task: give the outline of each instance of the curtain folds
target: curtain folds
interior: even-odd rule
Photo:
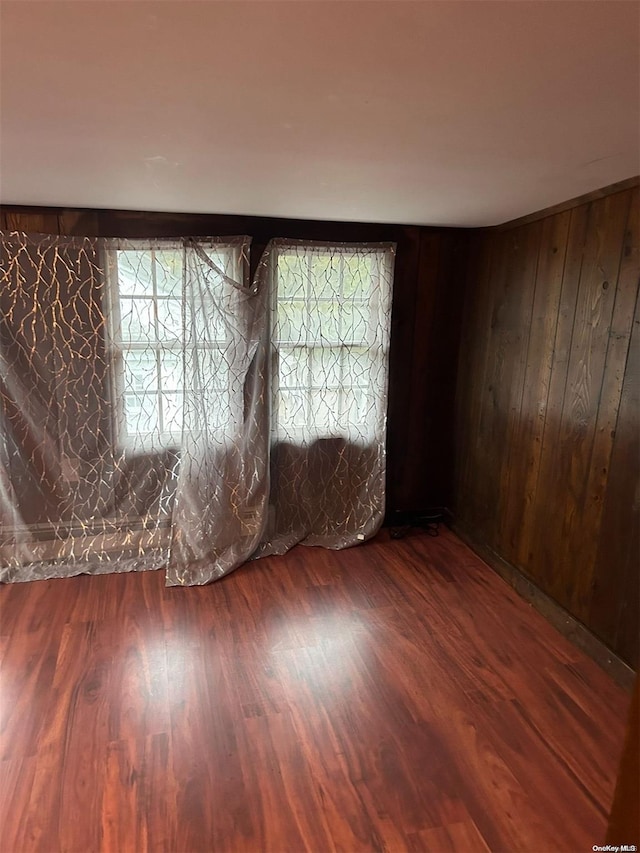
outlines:
[[[297,543],[338,548],[355,544],[375,534],[384,517],[385,439],[389,325],[394,249],[390,244],[333,245],[274,239],[265,250],[252,283],[249,279],[249,237],[137,241],[67,237],[2,233],[0,264],[0,582],[165,567],[168,585],[207,584],[252,558],[285,551]]]
[[[270,295],[271,347],[270,501],[265,531],[255,556],[284,553],[298,543],[334,548],[350,547],[374,536],[384,519],[388,358],[394,252],[393,244],[331,244],[274,238],[264,252],[256,279]]]

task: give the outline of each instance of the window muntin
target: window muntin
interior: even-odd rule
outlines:
[[[370,440],[384,429],[393,255],[391,247],[332,246],[281,244],[276,251],[273,332],[276,366],[273,375],[275,430],[279,436],[297,441],[337,435],[356,440]],[[121,445],[146,449],[179,446],[190,419],[184,416],[198,405],[198,389],[205,382],[218,393],[220,424],[207,423],[215,431],[235,419],[242,418],[242,393],[231,373],[235,314],[233,298],[205,288],[195,299],[186,283],[185,246],[141,248],[128,243],[109,252],[109,332],[118,441]],[[242,258],[237,246],[216,245],[206,250],[210,260],[237,282]]]
[[[277,435],[298,440],[341,435],[354,440],[370,440],[384,419],[384,399],[388,345],[393,250],[385,248],[304,246],[281,246],[277,256],[274,321],[274,343],[277,355],[274,396]]]
[[[224,299],[221,295],[219,304],[209,304],[208,294],[200,292],[194,299],[190,291],[196,284],[187,281],[186,252],[182,244],[168,248],[114,248],[109,252],[108,265],[109,301],[108,341],[113,369],[112,386],[118,442],[125,447],[149,450],[180,446],[184,433],[186,395],[191,395],[192,403],[197,393],[196,372],[206,369],[208,378],[221,393],[221,403],[229,385],[229,366],[228,362],[229,330],[221,313]],[[232,280],[239,280],[241,252],[238,246],[217,245],[204,249],[209,259]],[[196,330],[206,329],[206,335],[199,336]]]

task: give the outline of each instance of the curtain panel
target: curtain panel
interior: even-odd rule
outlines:
[[[252,557],[283,552],[297,543],[342,548],[366,540],[378,530],[384,514],[386,396],[389,328],[394,249],[391,244],[328,245],[274,239],[265,250],[253,282],[248,279],[249,237],[170,240],[131,240],[54,237],[13,232],[2,234],[0,272],[0,581],[9,581],[165,567],[168,585],[204,584],[217,579]]]

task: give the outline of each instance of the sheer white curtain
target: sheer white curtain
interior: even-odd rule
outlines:
[[[297,543],[340,549],[367,539],[376,533],[384,519],[385,451],[389,343],[394,254],[393,244],[335,244],[278,239],[270,242],[259,270],[261,280],[269,282],[271,321],[271,395],[272,399],[269,512],[265,532],[255,556],[284,552]]]
[[[203,584],[220,577],[252,556],[284,551],[296,542],[341,547],[369,538],[381,525],[384,509],[384,449],[388,347],[393,258],[392,245],[334,245],[275,240],[266,249],[252,284],[248,279],[248,238],[176,240],[98,240],[12,233],[2,235],[0,305],[0,581],[24,580],[65,575],[166,567],[168,585]]]
[[[252,552],[260,530],[260,511],[251,522],[247,509],[264,501],[268,454],[258,377],[246,407],[243,397],[261,357],[266,320],[264,297],[248,281],[248,238],[192,240],[98,240],[12,233],[2,235],[0,310],[0,579],[5,581],[169,566],[169,582],[190,582],[186,565],[208,555],[219,575]]]
[[[251,287],[233,271],[212,260],[199,245],[187,258],[185,296],[185,315],[188,319],[185,337],[185,364],[186,388],[181,463],[174,514],[171,556],[167,571],[167,582],[172,585],[202,584],[218,578],[247,560],[256,548],[263,529],[268,490],[268,408],[266,395],[267,290],[255,284]]]

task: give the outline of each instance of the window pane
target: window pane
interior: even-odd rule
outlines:
[[[278,415],[279,419],[279,426],[285,430],[292,430],[304,428],[307,422],[307,394],[299,391],[281,391],[279,395]]]
[[[283,254],[278,257],[277,265],[278,296],[283,297],[296,298],[300,299],[305,298],[309,272],[308,259],[304,256],[299,256],[295,254]]]
[[[331,390],[315,390],[310,393],[311,407],[311,418],[314,433],[318,433],[335,431],[340,419],[339,404],[339,392]]]
[[[176,299],[161,299],[157,301],[158,323],[158,336],[160,341],[177,340],[181,339],[183,335],[182,304],[180,300]]]
[[[159,412],[157,395],[148,394],[132,395],[126,394],[124,399],[125,405],[125,416],[127,433],[131,437],[141,434],[146,434],[159,431]]]
[[[156,353],[152,350],[137,352],[124,352],[125,384],[125,393],[133,393],[149,392],[157,390],[157,370]]]
[[[309,307],[309,329],[308,336],[309,340],[318,343],[340,343],[341,338],[340,333],[340,317],[341,311],[338,302],[312,302]]]
[[[345,303],[342,307],[342,340],[345,342],[353,342],[355,343],[367,341],[368,326],[370,311],[368,305],[360,305],[349,303]]]
[[[385,249],[308,246],[292,245],[284,247],[278,259],[276,341],[279,345],[279,428],[285,436],[288,430],[308,436],[328,434],[348,434],[356,440],[370,436],[374,430],[379,430],[386,376],[386,339],[388,332],[391,268],[386,281],[384,274],[393,253]],[[308,367],[302,351],[308,349]]]
[[[147,251],[137,251],[123,250],[117,252],[118,280],[120,295],[131,295],[135,294],[152,296],[153,290],[152,266],[151,253]]]
[[[228,363],[223,354],[219,351],[215,351],[216,359],[210,374],[210,379],[214,388],[220,391],[226,391],[230,390],[232,380],[231,371]]]
[[[160,353],[161,377],[163,391],[179,391],[183,390],[183,361],[182,354],[177,352],[164,351]]]
[[[163,419],[164,432],[176,433],[180,434],[182,430],[183,412],[183,394],[168,394],[162,393]]]
[[[318,347],[311,350],[311,384],[315,386],[330,386],[337,387],[341,384],[340,365],[340,361],[341,347],[323,348]]]
[[[237,280],[239,275],[238,266],[239,256],[239,252],[229,247],[212,248],[205,249],[206,254],[215,266],[223,272],[228,277]]]
[[[149,342],[155,340],[155,330],[153,304],[153,299],[135,298],[125,298],[120,299],[120,310],[121,318],[120,339],[124,342]]]
[[[343,295],[347,298],[358,298],[367,299],[370,297],[372,276],[372,258],[357,254],[349,256],[344,255],[343,282]]]
[[[216,389],[227,390],[231,380],[229,364],[233,357],[233,353],[227,353],[219,348],[198,347],[187,349],[185,353],[185,366],[184,371],[187,381],[187,387],[199,393],[210,392]]]
[[[308,370],[308,350],[305,348],[297,348],[289,350],[281,350],[279,354],[279,384],[284,387],[299,386],[307,386],[309,381]]]
[[[372,413],[368,412],[368,396],[366,391],[361,389],[345,389],[343,392],[343,408],[345,420],[351,424],[361,424],[365,426],[368,418]]]
[[[277,309],[276,336],[278,340],[286,342],[304,343],[306,339],[305,324],[306,326],[306,310],[305,303],[301,301],[293,301],[291,302],[278,302]]]
[[[354,385],[368,385],[371,380],[372,359],[370,350],[365,347],[352,347],[344,349],[342,354],[344,383],[347,387]]]
[[[311,298],[318,297],[338,299],[340,297],[341,261],[339,254],[335,255],[322,253],[312,256],[311,265]]]
[[[187,341],[214,341],[223,342],[233,335],[233,330],[237,328],[238,320],[232,311],[226,311],[221,292],[195,288],[191,291],[187,290],[187,297],[185,325],[186,329],[182,333]]]
[[[156,282],[157,294],[177,298],[181,298],[182,287],[183,265],[183,250],[155,250],[156,272]]]

